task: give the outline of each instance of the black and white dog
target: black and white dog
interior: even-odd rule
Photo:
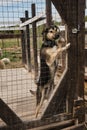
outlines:
[[[36,98],[36,111],[35,115],[37,118],[40,109],[44,101],[44,99],[48,98],[51,93],[53,90],[55,85],[54,84],[54,77],[57,69],[58,63],[58,58],[57,58],[59,54],[65,50],[66,50],[70,47],[70,43],[69,42],[66,46],[62,47],[58,47],[58,42],[59,44],[66,41],[60,36],[60,31],[58,27],[54,25],[49,26],[51,27],[45,29],[42,33],[43,37],[43,43],[40,50],[40,74],[39,79],[37,83]],[[29,91],[33,94],[35,93],[31,90]]]

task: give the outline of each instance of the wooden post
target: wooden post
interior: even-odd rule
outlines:
[[[24,32],[25,31],[21,30],[21,40],[22,52],[22,63],[25,64],[26,64],[26,53],[25,44],[25,40],[24,35],[25,37]]]
[[[26,60],[27,58],[28,71],[31,71],[31,60],[30,47],[30,38],[29,25],[26,25]],[[25,14],[25,18],[27,21],[29,17],[28,16],[28,11],[26,9]]]
[[[73,110],[74,100],[81,98],[83,99],[83,103],[84,101],[84,47],[85,43],[84,38],[85,34],[84,36],[85,25],[84,27],[85,21],[84,22],[85,12],[85,0],[81,1],[81,0],[76,1],[74,0],[72,1],[68,0],[68,2],[67,7],[68,5],[67,16],[68,32],[68,40],[71,44],[71,46],[69,50],[68,60],[69,76],[69,82],[68,80],[69,89],[68,94],[69,98],[68,96],[69,106],[69,112],[72,112]],[[85,116],[83,112],[82,115],[82,117],[78,115],[79,122],[83,122],[85,120],[84,117]],[[73,60],[74,58],[74,62]],[[81,117],[81,121],[80,119]]]
[[[46,24],[48,28],[52,23],[52,13],[51,0],[46,0]]]
[[[25,40],[25,35],[24,30],[21,30],[21,41],[22,53],[22,63],[25,64],[26,64],[26,53]],[[25,21],[23,18],[19,19],[23,22]]]
[[[84,51],[85,47],[85,0],[81,1],[82,0],[78,0],[78,30],[79,28],[78,37],[78,83],[77,87],[78,91],[78,95],[83,98],[84,98],[84,71],[85,59],[85,55]],[[80,6],[81,4],[81,8]]]
[[[21,119],[14,113],[2,99],[0,99],[0,117],[6,124],[10,126],[15,125],[17,125],[17,123],[23,125],[23,123]]]
[[[35,76],[35,80],[37,78],[38,74],[38,66],[37,53],[37,36],[36,25],[36,21],[32,23],[32,27],[33,37],[33,46],[34,58],[34,62]],[[32,17],[34,17],[36,15],[35,4],[32,4]]]
[[[70,2],[70,0],[67,0],[67,11],[66,9],[67,18],[66,20],[67,24],[68,38],[68,42],[72,43],[71,44],[68,54],[68,64],[69,76],[69,80],[67,81],[68,87],[68,108],[69,112],[73,113],[74,99],[77,99],[78,97],[78,95],[76,91],[77,86],[78,70],[78,12],[77,14],[78,1],[73,0],[73,1]],[[75,33],[74,30],[77,30]]]

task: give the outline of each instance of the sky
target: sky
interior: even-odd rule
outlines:
[[[31,18],[31,4],[35,2],[36,2],[37,14],[42,12],[43,10],[44,12],[44,2],[43,4],[44,0],[0,0],[0,23],[2,20],[3,24],[5,21],[9,22],[10,21],[14,21],[12,22],[17,21],[19,21],[21,17],[25,17],[25,10],[28,10],[29,11],[29,15]]]
[[[45,0],[0,0],[0,25],[3,24],[1,25],[5,25],[5,22],[9,22],[7,23],[9,24],[11,20],[14,24],[15,22],[16,21],[20,21],[21,16],[22,17],[25,17],[25,10],[28,10],[29,12],[29,17],[32,17],[31,12],[31,4],[34,3],[36,4],[36,13],[37,11],[36,15],[38,16],[38,14],[45,13]],[[53,6],[52,5],[53,9],[53,17],[54,17],[58,20],[60,21],[60,17],[56,10],[55,10]]]
[[[10,21],[14,23],[18,21],[20,21],[20,17],[25,17],[25,10],[28,10],[29,11],[29,15],[31,18],[31,5],[32,3],[36,3],[36,10],[37,14],[35,15],[41,14],[43,11],[45,14],[45,0],[0,0],[0,25],[3,24],[1,25],[5,25],[5,22],[9,22],[7,23],[10,24]],[[54,18],[60,21],[60,18],[57,12],[52,5],[53,9],[53,17],[56,17]],[[85,12],[86,16],[87,14],[87,8]],[[87,0],[86,1],[86,8],[87,6]]]

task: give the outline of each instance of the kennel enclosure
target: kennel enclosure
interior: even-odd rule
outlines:
[[[1,117],[0,126],[0,130],[22,130],[26,129],[37,130],[59,129],[80,130],[84,130],[85,128],[84,121],[85,123],[84,90],[84,58],[85,36],[85,0],[72,0],[74,1],[68,0],[42,0],[44,1],[39,1],[35,9],[35,5],[32,0],[31,3],[27,1],[25,2],[27,7],[31,5],[30,10],[31,8],[32,16],[30,16],[30,12],[24,10],[24,17],[20,17],[20,24],[16,25],[19,29],[15,31],[7,29],[7,33],[11,33],[7,37],[9,36],[10,38],[15,37],[20,37],[20,41],[18,42],[22,45],[16,45],[17,48],[13,51],[10,47],[11,55],[11,61],[18,59],[22,61],[23,65],[21,65],[19,61],[19,66],[12,68],[8,68],[0,71],[0,75],[1,79],[0,80],[1,84],[0,89],[0,119]],[[41,44],[41,35],[42,27],[49,26],[54,22],[56,24],[61,24],[56,22],[52,19],[54,11],[52,13],[52,8],[53,4],[55,9],[60,16],[62,20],[62,24],[67,25],[67,35],[65,34],[67,39],[67,43],[70,42],[71,44],[70,48],[67,54],[67,64],[64,69],[61,75],[57,80],[59,80],[53,92],[50,97],[45,106],[43,106],[41,110],[37,119],[36,120],[34,116],[35,108],[35,97],[31,96],[29,92],[30,88],[36,89],[35,80],[38,75],[39,67],[38,55],[40,47],[37,46]],[[41,7],[46,9],[46,14],[43,13],[38,15],[37,12],[42,10],[39,5],[46,1],[45,5],[41,6]],[[3,37],[6,32],[5,29],[1,32],[0,30],[0,39],[2,39],[2,45],[3,43]],[[6,48],[2,50],[4,50],[6,55],[7,53]],[[18,1],[18,4],[22,9],[23,3],[20,6]],[[42,26],[41,22],[45,20]],[[39,8],[40,8],[36,13],[35,11]],[[23,11],[19,10],[19,14]],[[14,55],[14,52],[15,51],[17,55]],[[5,10],[3,8],[2,13]],[[4,18],[3,21],[4,24]],[[16,56],[19,55],[19,57]],[[14,21],[14,16],[13,19]],[[21,46],[21,51],[20,49]]]

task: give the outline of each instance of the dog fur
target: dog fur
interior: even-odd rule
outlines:
[[[36,111],[35,116],[37,117],[41,107],[43,103],[46,98],[48,99],[55,86],[54,83],[54,79],[58,64],[58,60],[57,59],[59,58],[57,58],[59,54],[65,50],[67,50],[70,46],[70,44],[65,45],[67,46],[62,47],[60,46],[59,48],[58,43],[60,44],[61,44],[66,41],[60,36],[60,31],[58,27],[54,25],[49,26],[51,27],[45,29],[42,33],[43,37],[43,43],[40,50],[40,74],[39,79],[37,83],[37,88],[36,92],[35,92],[31,90],[29,91],[34,95],[36,95]],[[58,39],[58,42],[57,41]]]
[[[4,58],[0,60],[0,69],[5,69],[5,65],[8,64],[10,64],[10,59],[6,58]]]

